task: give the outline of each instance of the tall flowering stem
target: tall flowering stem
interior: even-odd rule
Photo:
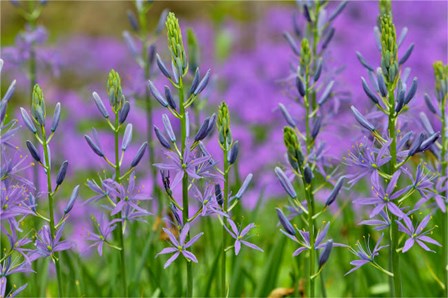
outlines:
[[[62,274],[60,266],[59,251],[68,249],[69,245],[64,243],[61,247],[58,242],[60,239],[64,224],[73,206],[78,193],[79,186],[75,187],[69,202],[59,223],[55,223],[55,205],[54,196],[57,191],[64,180],[67,170],[68,164],[67,160],[63,163],[58,173],[56,180],[56,187],[53,189],[51,173],[52,167],[52,162],[50,158],[50,142],[59,124],[61,113],[61,105],[59,102],[55,108],[50,130],[46,126],[46,106],[44,96],[41,87],[37,84],[33,87],[31,113],[31,118],[25,109],[21,108],[22,117],[25,124],[33,134],[38,143],[42,145],[44,157],[42,161],[39,151],[29,140],[26,143],[31,155],[39,165],[43,167],[47,178],[47,195],[49,210],[49,220],[36,212],[39,217],[49,223],[49,229],[50,235],[48,235],[48,227],[44,226],[40,232],[41,240],[46,246],[42,247],[37,240],[36,245],[38,250],[32,254],[31,259],[50,256],[55,263],[59,296],[64,296],[63,287]]]
[[[384,14],[380,17],[381,47],[381,68],[388,93],[387,96],[389,101],[388,104],[389,109],[388,120],[388,132],[391,143],[389,148],[391,157],[389,174],[392,176],[398,170],[397,163],[397,136],[396,134],[398,113],[395,108],[395,90],[400,79],[400,74],[398,68],[398,49],[396,31],[392,19],[391,10],[385,10]],[[397,252],[399,239],[397,222],[398,217],[392,214],[390,229],[390,246],[389,248],[391,265],[390,270],[393,274],[393,291],[395,297],[402,297],[400,273],[399,272],[399,256]]]
[[[97,194],[88,201],[97,201],[103,198],[107,199],[103,206],[107,206],[107,210],[111,212],[113,218],[110,222],[104,214],[101,220],[96,222],[99,232],[98,234],[92,233],[88,240],[95,241],[93,245],[97,245],[100,256],[104,244],[120,251],[120,272],[122,291],[122,296],[128,296],[127,272],[126,267],[126,252],[124,240],[125,223],[129,221],[140,220],[141,217],[148,216],[150,213],[138,206],[138,202],[145,199],[135,194],[135,181],[134,170],[140,162],[144,155],[147,149],[147,142],[142,144],[124,174],[121,173],[122,163],[125,154],[131,142],[133,128],[132,124],[127,123],[120,146],[119,141],[119,137],[130,111],[130,104],[123,94],[120,76],[114,69],[109,72],[107,83],[107,92],[111,109],[115,119],[110,119],[109,111],[98,94],[93,91],[93,99],[99,111],[113,132],[114,144],[114,159],[110,160],[102,149],[96,130],[94,130],[93,138],[87,135],[85,137],[87,143],[94,153],[103,159],[114,171],[113,179],[105,179],[99,184],[92,180],[88,180],[87,185]],[[112,244],[109,238],[113,232],[118,241],[118,244]],[[122,184],[124,179],[130,176],[128,189],[127,187],[126,191]]]
[[[217,125],[219,134],[219,143],[223,153],[223,160],[224,164],[223,166],[224,182],[223,197],[222,208],[224,213],[228,213],[229,203],[229,175],[230,165],[228,156],[233,142],[230,127],[230,116],[228,106],[223,102],[219,107],[218,117],[217,121]],[[223,217],[223,225],[222,248],[221,279],[221,286],[222,294],[225,294],[227,289],[226,280],[226,270],[227,266],[226,261],[226,250],[227,235],[226,224],[227,220],[226,217]],[[230,160],[232,163],[236,160]]]
[[[358,123],[371,134],[373,141],[368,141],[365,148],[352,156],[352,164],[360,170],[351,177],[351,184],[355,183],[364,176],[370,176],[373,198],[355,199],[355,204],[368,205],[373,205],[374,209],[370,213],[370,219],[361,222],[361,224],[378,226],[378,230],[389,228],[389,270],[382,269],[374,259],[379,250],[368,258],[355,252],[361,259],[352,262],[356,269],[365,264],[369,263],[389,276],[390,294],[395,297],[402,297],[402,288],[400,266],[400,254],[407,252],[416,242],[426,251],[432,251],[424,242],[441,246],[438,242],[426,235],[430,231],[424,231],[430,219],[429,214],[425,217],[416,230],[412,221],[413,215],[417,210],[422,210],[422,202],[414,206],[406,206],[404,202],[415,193],[421,194],[423,203],[427,201],[428,194],[432,191],[433,182],[419,164],[415,178],[411,175],[408,168],[401,169],[414,155],[429,149],[436,143],[440,133],[431,131],[429,137],[422,133],[416,135],[411,131],[404,133],[401,129],[404,125],[399,121],[399,116],[410,108],[410,103],[417,91],[417,77],[408,86],[407,82],[410,72],[409,67],[400,72],[400,68],[411,55],[414,45],[410,45],[400,58],[397,51],[405,38],[407,29],[403,29],[398,39],[392,17],[391,2],[387,0],[380,0],[380,7],[381,14],[375,32],[378,48],[381,53],[381,66],[375,69],[357,52],[360,62],[369,71],[370,81],[375,85],[375,91],[371,90],[364,78],[362,78],[362,86],[367,96],[384,115],[387,121],[383,130],[380,125],[372,123],[352,105],[352,110]],[[405,173],[412,179],[411,184],[399,189],[401,173]],[[401,248],[401,240],[405,238],[399,232],[410,238],[405,241]],[[407,141],[411,143],[409,149],[405,148]],[[381,240],[378,240],[377,246],[379,249]],[[377,215],[380,219],[371,219]],[[387,183],[387,187],[382,186]]]
[[[321,275],[322,269],[328,258],[333,246],[333,241],[329,240],[325,243],[321,243],[323,239],[318,237],[318,226],[315,221],[335,199],[343,184],[342,178],[337,181],[331,194],[322,210],[317,212],[314,192],[326,185],[317,185],[314,176],[321,175],[325,183],[331,184],[325,171],[326,164],[325,158],[318,152],[323,149],[323,144],[319,144],[316,139],[320,131],[325,113],[324,105],[334,96],[334,80],[323,76],[324,52],[333,37],[335,30],[331,22],[339,15],[346,5],[346,1],[340,3],[331,14],[327,16],[326,3],[319,1],[308,1],[301,4],[307,24],[304,34],[296,24],[295,31],[302,41],[299,48],[293,37],[285,32],[285,36],[295,55],[299,56],[297,71],[294,75],[296,88],[299,94],[298,101],[303,105],[304,111],[303,119],[304,133],[301,132],[299,126],[288,110],[283,104],[279,105],[282,113],[289,126],[284,128],[284,141],[287,151],[288,159],[295,177],[299,180],[305,201],[301,202],[292,185],[289,177],[278,167],[275,171],[282,185],[292,200],[290,210],[296,210],[297,215],[303,216],[303,220],[306,224],[306,234],[300,234],[306,239],[304,243],[296,238],[296,230],[281,210],[277,209],[280,222],[285,230],[282,230],[287,236],[302,246],[294,253],[295,257],[305,250],[309,250],[308,269],[309,269],[308,292],[310,297],[315,297],[315,279],[320,275],[321,287],[321,295],[326,296],[325,283]],[[304,154],[302,150],[302,139],[305,147]],[[320,255],[319,249],[324,249]],[[324,230],[328,230],[328,224]]]
[[[180,147],[177,143],[178,139],[172,127],[170,117],[164,113],[162,117],[164,129],[168,139],[158,127],[154,127],[155,134],[166,151],[168,162],[155,164],[161,171],[162,178],[166,194],[169,200],[173,221],[166,222],[181,235],[178,240],[168,229],[162,229],[169,236],[172,247],[164,248],[158,255],[173,253],[172,257],[165,263],[165,268],[169,266],[181,255],[186,261],[186,273],[187,279],[185,295],[190,298],[193,294],[193,286],[192,263],[198,263],[197,258],[187,249],[201,237],[203,233],[198,234],[190,239],[190,225],[200,217],[218,215],[225,229],[235,240],[235,254],[239,253],[242,244],[258,250],[262,249],[243,239],[254,226],[252,223],[243,229],[239,229],[234,222],[230,220],[230,211],[235,207],[246,190],[252,178],[251,173],[246,179],[237,194],[231,197],[228,190],[224,199],[219,182],[225,175],[227,181],[225,187],[229,188],[227,175],[219,169],[203,142],[214,130],[216,119],[216,113],[204,119],[194,136],[190,132],[189,108],[193,105],[210,80],[210,70],[201,78],[199,68],[195,65],[190,65],[187,59],[178,20],[173,13],[168,13],[166,24],[171,62],[171,71],[167,68],[161,58],[157,55],[157,64],[161,72],[170,82],[177,92],[173,94],[167,85],[163,96],[152,81],[148,81],[148,87],[154,98],[176,118],[180,120]],[[232,143],[231,138],[227,138],[225,167],[228,173],[229,165],[236,161],[238,149],[237,142]],[[172,189],[182,184],[182,201],[181,205],[174,197]],[[189,215],[189,209],[192,205],[191,198],[195,198],[201,205],[194,214]],[[222,125],[222,116],[219,123],[220,136],[220,144],[224,142],[222,136],[223,126],[228,134],[229,120]],[[188,89],[186,84],[189,67],[196,67],[191,84]],[[223,253],[230,248],[224,248],[226,240],[224,234]],[[225,292],[225,271],[222,285]],[[225,106],[221,104],[220,116]],[[189,191],[193,192],[195,196],[189,196]],[[171,173],[175,173],[174,177],[171,181]],[[230,229],[226,226],[226,222],[230,225]],[[223,207],[226,200],[227,207]]]

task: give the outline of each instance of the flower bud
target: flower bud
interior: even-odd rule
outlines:
[[[301,169],[304,159],[303,154],[302,154],[299,141],[295,132],[292,128],[288,127],[284,127],[284,143],[287,150],[288,158],[289,161],[292,167],[297,171]]]
[[[311,168],[307,166],[306,166],[304,170],[304,174],[303,172],[305,183],[310,184],[311,184],[313,178],[313,174]]]
[[[104,154],[100,148],[99,145],[94,142],[90,137],[91,136],[86,135],[84,136],[87,142],[90,147],[94,152],[96,154],[101,157],[104,157]]]
[[[130,109],[130,105],[128,101],[125,101],[122,108],[119,112],[119,124],[123,124],[126,120],[128,116]]]
[[[141,160],[145,153],[147,146],[147,142],[144,142],[141,146],[137,152],[136,156],[134,158],[131,163],[131,168],[133,168],[137,166]]]
[[[171,149],[171,146],[169,141],[165,138],[161,132],[158,127],[154,126],[154,131],[156,135],[156,136],[161,144],[161,145],[167,149]]]
[[[37,130],[34,124],[32,119],[30,117],[26,110],[22,108],[20,108],[21,112],[22,118],[25,124],[34,135],[37,131]]]
[[[61,104],[58,102],[55,107],[53,119],[51,127],[51,132],[55,132],[58,126],[60,120],[61,110]]]
[[[107,83],[107,90],[110,104],[116,113],[117,112],[121,109],[122,106],[123,96],[121,84],[121,79],[119,75],[116,71],[112,69],[109,73]]]
[[[280,222],[285,231],[286,232],[292,236],[293,236],[296,234],[296,230],[288,219],[284,214],[281,209],[277,208],[276,207],[277,214]]]
[[[275,172],[282,186],[288,195],[293,199],[297,198],[297,194],[295,190],[290,181],[284,172],[278,167],[276,167],[275,170]]]
[[[148,87],[151,93],[154,97],[163,107],[167,107],[168,105],[167,101],[166,101],[152,82],[153,81],[148,80]]]
[[[242,185],[235,196],[236,199],[241,199],[241,198],[246,191],[253,177],[253,175],[251,172],[245,179]]]
[[[223,196],[220,185],[219,184],[215,184],[215,195],[217,203],[221,206],[222,206],[224,202],[223,197]]]
[[[375,127],[368,121],[367,120],[354,106],[351,106],[351,109],[356,119],[360,125],[372,132],[375,131]]]
[[[79,185],[77,185],[73,190],[68,203],[65,209],[64,208],[64,213],[65,215],[69,213],[72,209],[74,205],[75,201],[78,196],[79,192]]]
[[[39,163],[41,163],[41,159],[40,155],[37,150],[35,146],[28,140],[26,141],[26,145],[31,155],[34,159],[36,161]]]
[[[66,159],[62,164],[58,172],[56,179],[56,185],[58,186],[62,184],[65,178],[67,171],[68,166],[68,162]]]
[[[171,75],[169,71],[158,54],[156,54],[156,59],[158,67],[159,68],[161,72],[166,78],[171,79]]]
[[[127,151],[126,150],[129,145],[132,138],[133,127],[132,124],[128,124],[126,127],[122,142],[121,150],[123,151]]]
[[[107,111],[106,107],[105,107],[103,102],[99,96],[96,92],[94,92],[92,93],[94,101],[98,109],[104,118],[109,118],[109,115]]]
[[[333,246],[333,242],[332,240],[328,240],[326,244],[323,252],[320,256],[319,259],[319,268],[321,268],[328,260],[332,250]]]
[[[227,155],[227,159],[230,165],[234,164],[238,156],[239,150],[239,143],[237,140],[233,145],[231,149],[229,150]]]

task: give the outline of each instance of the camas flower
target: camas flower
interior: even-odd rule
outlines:
[[[34,188],[33,183],[22,175],[23,171],[32,166],[32,163],[28,164],[22,164],[27,160],[20,153],[19,151],[15,150],[11,152],[7,150],[2,146],[1,150],[2,158],[0,165],[0,180],[9,185],[13,183],[19,183],[24,185],[29,188]]]
[[[46,257],[53,257],[53,253],[66,250],[71,249],[72,245],[68,240],[61,241],[62,234],[64,226],[64,223],[56,230],[56,234],[54,238],[51,234],[50,227],[47,225],[43,226],[38,233],[37,238],[35,243],[36,249],[31,252],[29,256],[29,260],[33,261],[39,258]]]
[[[295,236],[297,235],[292,235],[282,230],[280,231],[295,242],[299,243],[301,245],[298,249],[293,252],[293,256],[298,256],[303,252],[307,250],[311,249],[309,231],[299,230],[299,235],[300,233],[301,241]],[[330,223],[327,223],[324,228],[320,231],[318,233],[315,240],[314,247],[315,250],[325,248],[326,244],[324,240],[326,236],[329,229]],[[333,243],[333,247],[345,247],[346,245],[338,243]]]
[[[111,213],[112,216],[124,211],[128,207],[132,208],[139,212],[150,214],[138,205],[140,201],[149,199],[150,198],[140,193],[136,188],[135,181],[135,176],[132,172],[129,179],[128,187],[126,188],[121,184],[111,179],[107,179],[103,181],[103,185],[104,189],[108,195],[116,204]]]
[[[162,170],[167,170],[176,172],[175,176],[171,184],[171,189],[175,188],[183,178],[185,171],[189,177],[194,179],[198,179],[202,178],[197,172],[197,167],[199,167],[203,164],[209,161],[211,157],[207,156],[195,157],[194,153],[190,151],[190,147],[188,143],[185,149],[183,158],[181,159],[177,153],[171,151],[166,153],[166,154],[170,162],[164,163],[157,163],[153,165]]]
[[[235,251],[235,255],[238,255],[241,248],[241,244],[242,244],[250,248],[263,252],[263,250],[259,247],[254,244],[242,239],[248,234],[248,233],[251,229],[255,228],[255,224],[252,223],[247,226],[240,231],[237,227],[234,221],[228,218],[228,222],[231,228],[231,230],[229,230],[226,225],[224,227],[227,231],[235,240],[234,247]]]
[[[10,291],[7,295],[6,293],[7,283],[7,278],[5,277],[0,277],[0,297],[8,297],[13,298],[15,297],[27,287],[27,284],[24,285],[20,287],[15,290]]]
[[[420,246],[425,250],[435,252],[429,248],[425,243],[430,243],[438,246],[442,246],[440,243],[426,235],[433,229],[424,231],[431,217],[430,215],[427,215],[420,223],[415,229],[411,219],[407,216],[403,217],[402,219],[405,224],[404,226],[400,221],[397,221],[398,227],[400,231],[405,233],[411,237],[406,240],[403,249],[403,253],[408,251],[416,242]]]
[[[350,167],[354,168],[355,173],[347,176],[349,180],[349,184],[356,184],[358,181],[367,176],[370,176],[378,170],[382,166],[389,162],[391,158],[388,152],[390,142],[385,143],[379,150],[375,148],[373,143],[367,139],[355,147],[353,151],[349,153],[348,158],[344,156],[344,162]]]
[[[215,191],[213,184],[208,184],[205,188],[203,192],[201,192],[197,185],[192,184],[193,193],[194,197],[198,200],[201,205],[201,216],[205,216],[209,215],[218,214],[222,216],[229,216],[223,212],[221,207],[216,200]]]
[[[366,264],[370,263],[376,268],[381,270],[382,268],[374,262],[375,257],[379,255],[379,251],[389,246],[381,246],[381,242],[383,238],[383,234],[382,234],[375,245],[375,246],[372,252],[370,245],[370,235],[366,243],[366,248],[364,249],[359,241],[356,245],[357,246],[357,250],[350,248],[351,252],[356,255],[360,259],[350,262],[351,265],[356,266],[349,271],[344,275],[348,275]]]
[[[398,191],[394,192],[399,178],[402,172],[397,171],[392,177],[386,189],[384,189],[380,181],[378,173],[373,174],[371,181],[372,183],[372,190],[376,197],[368,198],[357,199],[354,201],[356,204],[367,205],[374,205],[374,209],[370,212],[370,218],[372,218],[378,214],[386,208],[389,211],[400,218],[405,216],[404,212],[393,202],[408,191],[412,187],[408,186]]]
[[[374,229],[378,231],[384,230],[385,229],[389,227],[391,222],[390,221],[389,217],[387,215],[384,210],[379,212],[379,217],[380,215],[381,219],[374,219],[364,220],[360,222],[360,224],[374,226]]]
[[[8,220],[10,224],[18,230],[20,230],[18,223],[19,219],[15,219],[17,217],[34,214],[32,207],[29,203],[28,198],[28,192],[23,188],[16,185],[6,188],[2,181],[0,188],[0,218],[2,222]]]
[[[179,256],[181,254],[188,260],[197,263],[198,261],[194,254],[186,250],[188,248],[192,246],[203,234],[202,232],[198,234],[192,238],[186,243],[185,243],[187,235],[190,229],[190,225],[188,223],[183,227],[179,237],[179,241],[175,236],[169,229],[163,228],[163,230],[169,237],[172,246],[165,248],[155,256],[157,257],[163,254],[167,254],[174,253],[167,261],[164,265],[164,268],[166,268],[172,264]]]
[[[88,241],[93,241],[93,243],[89,246],[92,247],[96,246],[99,254],[101,256],[103,251],[103,247],[106,242],[106,244],[110,241],[110,237],[112,233],[116,227],[115,223],[119,221],[119,219],[115,219],[111,221],[109,221],[107,217],[103,214],[99,222],[97,222],[98,228],[98,234],[93,233],[89,233],[88,237],[87,238]]]

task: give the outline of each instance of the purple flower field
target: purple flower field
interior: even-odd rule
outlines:
[[[325,0],[269,1],[70,1],[1,1],[0,104],[0,297],[389,297],[448,297],[448,111],[448,3],[444,1],[329,1]]]

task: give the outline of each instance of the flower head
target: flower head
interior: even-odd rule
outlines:
[[[181,254],[188,260],[197,263],[198,261],[195,255],[187,250],[187,248],[191,247],[204,233],[199,233],[190,240],[186,242],[186,238],[188,233],[190,229],[190,225],[186,224],[182,229],[178,239],[176,237],[169,229],[163,228],[163,230],[169,237],[171,243],[171,247],[164,248],[163,250],[156,255],[156,257],[163,254],[167,254],[174,253],[167,261],[164,265],[164,268],[166,268],[172,264],[179,256]]]
[[[371,250],[370,245],[370,235],[365,244],[365,249],[358,240],[357,246],[357,250],[350,248],[351,252],[360,259],[353,261],[349,263],[355,267],[350,270],[344,275],[348,275],[366,264],[371,263],[377,266],[374,260],[377,255],[379,255],[379,251],[389,246],[381,246],[381,242],[383,238],[383,233],[376,243],[374,248],[375,249]]]
[[[231,228],[231,230],[229,230],[227,226],[223,226],[227,231],[235,240],[234,248],[235,250],[235,255],[238,255],[241,248],[241,244],[242,244],[250,248],[263,252],[263,250],[259,247],[254,244],[242,239],[248,234],[251,229],[255,228],[255,224],[252,223],[248,225],[244,228],[240,230],[241,229],[238,229],[234,221],[228,218],[228,222]]]
[[[394,201],[400,197],[404,194],[409,191],[410,187],[409,186],[395,192],[396,185],[401,174],[398,170],[392,177],[385,190],[380,182],[379,176],[377,173],[373,175],[371,180],[372,184],[372,190],[376,197],[358,199],[353,202],[363,205],[373,205],[374,207],[370,214],[371,219],[382,211],[386,209],[392,213],[400,218],[405,216],[404,212],[398,206]]]
[[[72,244],[67,240],[61,241],[62,234],[64,226],[64,223],[54,232],[56,233],[54,237],[52,236],[50,228],[48,225],[43,226],[38,233],[37,238],[35,244],[36,250],[32,251],[29,257],[31,261],[33,261],[39,258],[52,256],[56,252],[67,250],[71,248]]]
[[[431,217],[432,216],[428,215],[420,222],[420,224],[415,228],[411,220],[408,216],[403,217],[402,219],[404,223],[397,221],[398,227],[400,231],[411,237],[406,240],[403,249],[403,253],[408,251],[416,243],[425,250],[435,252],[429,248],[425,243],[430,243],[441,247],[441,244],[427,235],[431,230],[424,231]]]

